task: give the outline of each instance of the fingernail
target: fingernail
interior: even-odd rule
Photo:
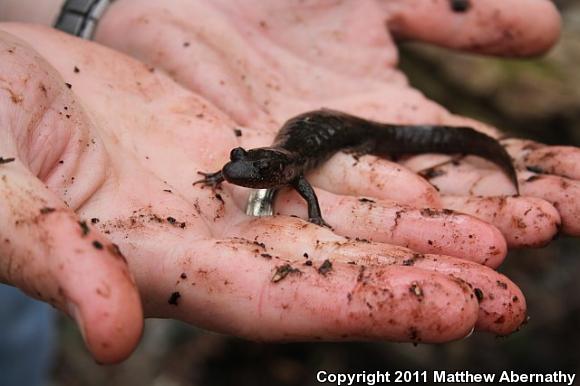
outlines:
[[[465,340],[472,336],[474,332],[475,328],[476,327],[472,327],[470,331],[468,333],[462,340]]]
[[[79,329],[84,341],[86,342],[86,336],[84,322],[82,316],[77,307],[74,303],[67,302],[67,309],[69,314],[76,322],[79,328]]]

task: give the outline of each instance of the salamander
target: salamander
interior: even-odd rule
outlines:
[[[317,197],[312,187],[305,177],[305,173],[319,166],[340,151],[348,151],[360,154],[369,154],[381,157],[391,157],[406,154],[432,153],[476,155],[491,161],[501,168],[519,192],[516,172],[510,156],[497,140],[472,128],[436,125],[395,125],[368,120],[341,112],[328,109],[322,109],[301,114],[288,120],[277,134],[271,146],[246,150],[240,147],[231,150],[230,161],[225,164],[222,169],[214,173],[199,172],[204,178],[193,183],[215,187],[225,181],[244,187],[260,189],[278,189],[288,185],[293,188],[307,201],[309,221],[316,224],[328,226],[322,217]]]

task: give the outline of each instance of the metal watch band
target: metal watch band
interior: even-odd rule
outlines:
[[[55,28],[79,37],[90,40],[93,36],[99,20],[113,0],[67,0],[64,5],[58,18],[54,26]]]

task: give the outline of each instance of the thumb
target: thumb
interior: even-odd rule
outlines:
[[[77,218],[74,212],[52,193],[18,161],[3,157],[0,161],[0,281],[18,287],[31,296],[49,303],[67,313],[76,320],[87,346],[97,361],[104,363],[118,362],[126,358],[136,346],[142,332],[143,318],[139,295],[124,258],[116,246],[107,241],[99,232]]]
[[[506,56],[525,56],[541,54],[553,46],[560,35],[560,17],[556,8],[551,1],[543,0],[532,1],[526,0],[403,0],[396,2],[394,15],[389,24],[389,28],[397,37],[418,40],[446,47],[479,53]]]

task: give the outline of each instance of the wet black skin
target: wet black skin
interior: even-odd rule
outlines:
[[[327,225],[322,218],[316,194],[304,176],[306,172],[318,166],[340,151],[348,151],[360,154],[370,154],[382,157],[389,157],[407,154],[432,153],[476,155],[495,163],[505,172],[518,191],[517,177],[511,158],[497,140],[468,127],[459,127],[432,125],[393,125],[367,120],[341,112],[325,109],[303,113],[287,121],[278,133],[272,146],[247,150],[239,147],[232,150],[230,154],[230,161],[218,172],[209,174],[201,173],[206,178],[196,182],[215,187],[224,181],[244,187],[260,189],[278,189],[285,186],[292,186],[308,203],[309,221],[321,225]]]

